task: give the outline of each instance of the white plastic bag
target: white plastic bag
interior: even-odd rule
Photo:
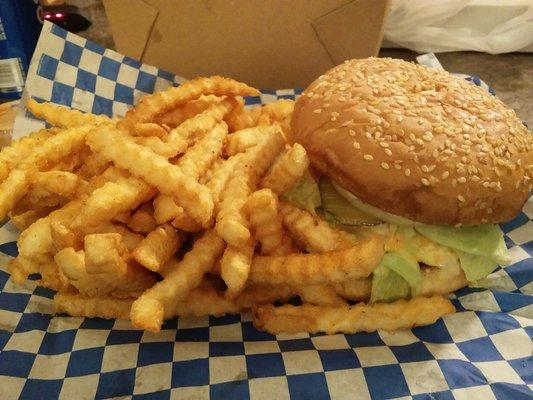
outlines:
[[[467,7],[480,6],[480,0],[446,0],[442,1],[422,0],[393,0],[385,29],[385,38],[394,43],[418,52],[441,52],[471,50],[496,54],[522,50],[533,44],[533,0],[518,1],[516,5],[521,4],[525,12],[496,24],[487,32],[473,24],[468,27],[449,24],[450,20],[463,12]],[[488,7],[487,18],[491,17],[490,13],[498,13],[499,6],[510,6],[503,0],[498,6]]]

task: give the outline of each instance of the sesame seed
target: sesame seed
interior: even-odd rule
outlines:
[[[380,142],[379,145],[384,148],[388,148],[389,146],[389,144],[385,142]]]
[[[368,161],[372,161],[373,160],[373,156],[369,154],[366,154],[363,156],[364,160]]]
[[[429,166],[428,167],[428,172],[432,172],[434,169],[435,171],[436,165],[431,165]]]
[[[460,177],[456,180],[460,183],[464,183],[466,182],[466,178],[464,177]]]
[[[421,181],[423,185],[428,186],[430,185],[430,181],[429,180],[425,178],[421,178]]]
[[[420,139],[416,139],[416,143],[420,145],[424,145],[424,144],[423,140]]]
[[[382,162],[381,165],[382,168],[386,170],[388,170],[390,168],[388,163],[384,162]]]
[[[486,181],[487,182],[483,182],[482,186],[485,188],[489,188],[490,184],[490,183]]]
[[[449,177],[449,173],[448,171],[444,171],[441,176],[442,179],[447,179]]]
[[[387,148],[384,150],[385,152],[388,156],[392,156],[392,151],[389,149]]]
[[[355,137],[356,136],[356,132],[353,130],[349,130],[349,134],[351,137]]]
[[[422,168],[422,171],[427,173],[428,171],[429,173],[429,170],[427,166],[428,165],[422,165],[421,170]]]
[[[492,214],[493,211],[492,208],[488,207],[486,210],[488,214]]]
[[[372,134],[370,132],[366,131],[365,134],[365,135],[368,139],[372,139]]]
[[[355,149],[360,149],[360,144],[357,142],[353,142],[353,144],[352,144]]]
[[[465,198],[461,195],[458,195],[457,197],[460,202],[465,202]]]
[[[411,173],[409,168],[405,169],[404,173],[406,176],[410,176],[410,172]]]
[[[315,109],[313,112],[316,114],[318,114],[322,112],[322,109],[318,108],[320,109]]]

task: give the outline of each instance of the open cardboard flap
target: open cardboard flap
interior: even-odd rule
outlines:
[[[388,10],[389,0],[269,0],[204,0],[103,0],[117,49],[127,55],[185,77],[219,74],[239,79],[261,88],[304,87],[325,71],[346,59],[377,55],[383,35],[384,21]]]

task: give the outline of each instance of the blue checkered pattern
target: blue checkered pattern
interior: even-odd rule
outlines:
[[[94,398],[157,399],[376,399],[531,399],[533,384],[532,338],[533,334],[533,200],[515,220],[502,225],[513,263],[491,274],[483,283],[487,289],[464,289],[457,292],[454,301],[459,313],[448,316],[431,326],[400,332],[326,336],[305,334],[273,336],[254,330],[249,314],[216,318],[175,319],[166,323],[160,334],[134,330],[127,321],[75,318],[50,315],[52,291],[37,287],[32,280],[22,286],[13,284],[6,270],[7,262],[18,253],[15,242],[19,232],[8,222],[0,228],[0,399],[90,399]],[[141,95],[177,82],[171,75],[104,49],[47,23],[37,49],[27,90],[28,95],[95,112],[120,113]],[[249,99],[249,104],[268,103],[281,97],[294,98],[298,91],[280,90]]]

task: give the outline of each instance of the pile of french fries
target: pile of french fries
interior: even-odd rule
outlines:
[[[385,304],[349,304],[346,300],[357,301],[369,299],[372,271],[383,255],[384,238],[379,234],[355,236],[336,229],[316,215],[280,199],[308,172],[309,160],[304,148],[290,140],[290,119],[294,102],[287,100],[247,110],[241,97],[259,95],[257,90],[229,78],[199,78],[144,98],[121,119],[88,114],[47,103],[27,102],[28,111],[53,126],[14,142],[0,153],[0,218],[8,216],[21,232],[18,242],[19,254],[8,265],[14,281],[21,284],[32,274],[40,274],[39,284],[57,291],[54,301],[57,312],[77,316],[130,319],[133,326],[159,332],[164,321],[175,316],[222,315],[252,309],[255,326],[272,333],[305,331],[348,332],[403,328],[430,323],[454,309],[447,299],[437,296]],[[297,295],[303,305],[286,304]]]

